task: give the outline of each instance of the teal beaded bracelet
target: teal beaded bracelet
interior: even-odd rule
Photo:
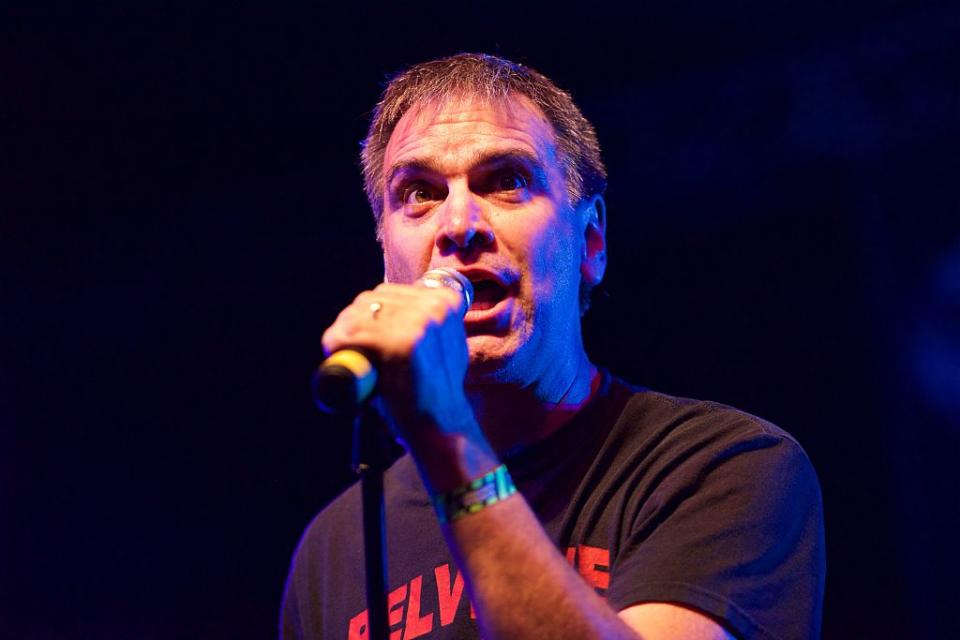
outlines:
[[[439,520],[441,524],[454,521],[467,515],[478,512],[503,500],[516,493],[517,489],[513,482],[505,465],[501,464],[490,472],[468,483],[449,492],[437,494],[431,498]]]

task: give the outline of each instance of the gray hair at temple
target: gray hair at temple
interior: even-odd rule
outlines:
[[[374,111],[367,137],[362,144],[361,159],[366,193],[376,220],[379,239],[383,209],[384,173],[383,160],[387,144],[398,122],[410,109],[429,102],[461,97],[475,97],[490,103],[502,102],[514,95],[526,96],[539,108],[553,128],[558,146],[558,155],[564,171],[569,202],[574,207],[584,198],[603,193],[606,186],[606,170],[601,159],[599,146],[594,128],[577,107],[568,93],[558,88],[550,79],[529,67],[497,57],[483,54],[462,53],[456,55],[415,65],[399,73],[389,81]]]

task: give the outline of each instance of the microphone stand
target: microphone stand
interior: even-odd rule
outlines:
[[[388,640],[387,580],[384,505],[384,490],[383,475],[389,463],[388,443],[377,415],[366,403],[357,409],[354,419],[352,461],[354,471],[360,478],[361,487],[366,587],[366,595],[368,608],[367,639],[372,640]]]

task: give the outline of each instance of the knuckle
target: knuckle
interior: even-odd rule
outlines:
[[[346,309],[342,310],[335,321],[327,331],[338,331],[351,332],[356,323],[356,318],[352,307],[347,307]]]
[[[432,297],[429,301],[429,308],[432,312],[436,313],[440,313],[445,311],[448,305],[441,297]]]
[[[411,286],[407,285],[395,283],[380,283],[370,292],[371,296],[392,297],[396,294],[401,294]]]
[[[373,293],[370,291],[362,291],[353,299],[353,304],[357,305],[368,304],[371,300]]]
[[[321,344],[325,353],[329,355],[339,344],[336,333],[333,329],[327,329],[323,334],[321,338]]]
[[[437,290],[438,298],[437,298],[445,307],[453,309],[459,304],[462,298],[461,294],[450,289],[444,288]]]

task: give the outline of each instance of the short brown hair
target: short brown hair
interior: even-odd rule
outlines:
[[[606,170],[601,159],[599,146],[594,128],[577,107],[568,93],[560,89],[547,77],[524,65],[486,54],[461,53],[456,55],[415,65],[397,74],[388,82],[374,111],[368,134],[362,144],[361,159],[366,193],[375,217],[379,233],[383,208],[384,172],[383,162],[386,146],[399,120],[412,108],[428,102],[456,97],[476,97],[493,103],[517,94],[527,97],[543,112],[554,131],[565,176],[569,201],[574,207],[582,198],[603,193],[606,186]]]

